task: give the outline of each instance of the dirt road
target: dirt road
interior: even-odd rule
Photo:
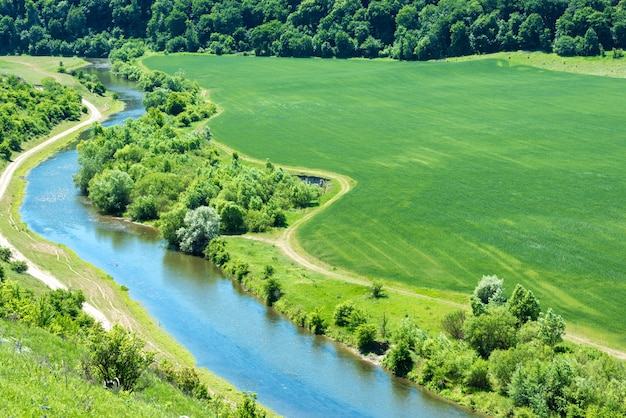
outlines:
[[[25,160],[31,155],[63,138],[88,126],[100,119],[102,115],[94,105],[83,99],[83,104],[88,107],[90,114],[89,118],[78,124],[59,134],[54,136],[20,155],[6,167],[0,176],[0,199],[3,198],[9,184],[16,171]],[[22,260],[26,262],[28,266],[28,273],[45,284],[52,289],[66,289],[67,287],[49,273],[41,269],[29,260],[20,252],[10,244],[4,236],[0,234],[0,245],[11,249],[16,260]],[[111,329],[111,323],[102,312],[89,303],[86,303],[82,306],[84,311],[102,324],[105,329]]]

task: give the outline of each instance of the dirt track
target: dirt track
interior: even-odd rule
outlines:
[[[26,159],[35,153],[61,139],[90,125],[101,118],[101,114],[95,106],[89,102],[83,99],[83,104],[89,108],[90,112],[90,117],[82,122],[51,138],[31,149],[21,154],[7,166],[0,176],[0,199],[2,199],[15,172]],[[29,260],[20,252],[9,243],[5,237],[0,234],[0,245],[11,248],[15,259],[25,261],[28,266],[28,273],[45,284],[52,289],[66,289],[67,287],[49,273],[41,269]],[[111,329],[111,323],[102,312],[89,303],[83,304],[83,310],[103,325],[105,329]]]
[[[354,181],[348,177],[338,174],[301,168],[285,167],[285,168],[299,171],[303,174],[331,179],[339,184],[340,190],[337,194],[322,205],[311,211],[284,230],[280,236],[274,239],[251,234],[241,235],[242,238],[266,242],[275,245],[290,259],[306,268],[322,274],[330,278],[360,285],[371,286],[371,281],[354,273],[331,266],[327,266],[320,260],[316,259],[300,250],[295,238],[295,232],[299,226],[339,199],[351,190],[351,185]],[[461,304],[448,300],[420,294],[406,289],[385,285],[385,291],[425,300],[429,300],[439,303],[464,309],[468,309],[468,304]],[[572,334],[566,334],[565,339],[576,343],[590,346],[605,352],[619,359],[626,360],[626,353],[594,342],[580,336]],[[252,158],[239,154],[242,159],[263,165],[263,161]],[[234,151],[221,143],[213,142],[217,147],[229,153]]]

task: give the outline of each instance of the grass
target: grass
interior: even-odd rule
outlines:
[[[40,330],[29,328],[20,323],[0,320],[0,386],[3,395],[0,399],[0,410],[3,416],[117,416],[123,410],[125,416],[142,417],[167,416],[207,416],[212,414],[212,409],[206,404],[183,395],[178,389],[158,379],[150,372],[140,379],[139,384],[141,390],[134,393],[117,393],[103,388],[101,384],[88,384],[83,377],[81,362],[86,355],[86,351],[82,346]]]
[[[49,272],[70,288],[83,290],[89,302],[104,313],[113,322],[117,322],[133,330],[146,340],[148,350],[159,352],[158,359],[166,358],[178,365],[190,367],[195,366],[195,360],[192,355],[154,321],[140,304],[134,301],[108,276],[102,271],[83,261],[71,250],[45,240],[28,230],[24,224],[20,222],[19,209],[24,191],[24,179],[29,170],[57,150],[66,146],[76,138],[70,136],[57,142],[55,146],[44,149],[27,160],[16,173],[4,197],[0,202],[0,230],[5,238],[28,258],[43,269]],[[105,116],[120,109],[120,104],[107,96],[101,97],[92,95],[79,85],[68,75],[55,73],[59,58],[51,57],[20,57],[0,57],[0,74],[17,74],[29,82],[37,83],[45,76],[58,77],[63,84],[73,85],[88,100],[97,105]],[[242,396],[232,385],[205,369],[199,369],[201,377],[211,390],[226,397],[230,401],[241,402]],[[26,274],[20,275],[13,272],[5,265],[7,277],[38,293],[43,290],[40,282]],[[62,60],[67,69],[86,64],[81,60],[66,59]],[[46,137],[34,139],[22,145],[25,149],[29,149],[44,141]],[[68,128],[73,124],[67,123],[56,127],[50,134],[50,137]],[[6,164],[0,164],[0,169],[4,168]]]
[[[182,67],[187,76],[207,88],[224,113],[209,124],[216,139],[245,154],[283,164],[328,170],[351,176],[358,183],[351,193],[301,227],[298,236],[302,248],[325,262],[371,277],[423,288],[469,293],[483,274],[502,276],[509,291],[519,282],[534,292],[545,308],[552,307],[568,321],[569,330],[621,349],[626,348],[626,322],[620,319],[626,291],[626,221],[625,144],[623,79],[551,71],[566,59],[540,54],[502,54],[492,58],[425,63],[357,60],[290,59],[175,55],[146,58],[146,66],[174,73]],[[571,66],[600,68],[598,75],[623,74],[624,64],[610,59],[572,60]]]

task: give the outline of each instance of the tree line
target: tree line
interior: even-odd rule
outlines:
[[[22,80],[14,75],[0,77],[0,157],[8,161],[14,152],[20,152],[24,142],[49,133],[52,128],[64,120],[77,121],[83,112],[80,95],[72,89],[55,82],[52,78],[43,79],[40,88]]]
[[[388,57],[404,60],[421,60],[523,49],[553,51],[561,55],[595,55],[614,49],[618,57],[626,44],[626,1],[622,0],[361,0],[128,0],[73,0],[60,2],[24,0],[1,0],[0,8],[0,53],[102,57],[127,39],[144,39],[153,50],[173,52],[183,51],[222,54],[235,52],[294,57]]]

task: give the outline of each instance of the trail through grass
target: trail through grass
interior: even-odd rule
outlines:
[[[377,277],[422,287],[469,293],[482,274],[498,274],[511,289],[518,282],[535,291],[544,307],[550,306],[565,316],[572,330],[622,348],[626,346],[626,322],[619,315],[626,292],[626,267],[622,256],[626,251],[625,179],[626,135],[623,119],[625,80],[557,72],[513,64],[505,58],[462,62],[404,63],[387,61],[287,60],[238,57],[171,56],[146,59],[147,66],[173,72],[181,68],[210,92],[224,112],[210,124],[216,139],[246,154],[284,164],[336,171],[350,176],[358,183],[352,192],[302,226],[297,236],[305,250],[324,261],[370,277]]]

